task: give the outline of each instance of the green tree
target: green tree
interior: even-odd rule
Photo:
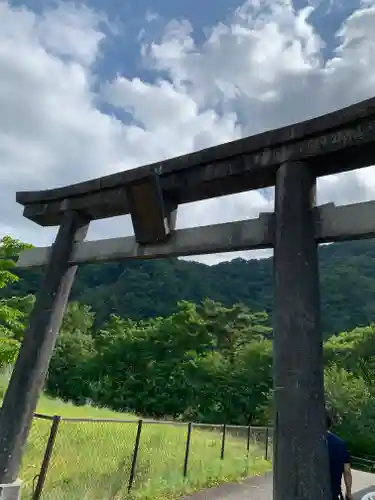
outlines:
[[[243,345],[245,345],[254,340],[259,340],[263,338],[267,335],[271,335],[271,329],[265,326],[268,321],[268,317],[266,313],[262,312],[254,313],[249,308],[242,304],[235,304],[230,307],[226,307],[221,304],[210,299],[205,299],[199,309],[199,311],[206,324],[207,329],[216,340],[216,345],[217,349],[226,351],[228,353],[234,354],[237,349]]]
[[[26,321],[34,303],[34,298],[31,294],[25,297],[13,297],[0,299],[0,367],[14,363],[22,340]],[[0,242],[0,289],[3,289],[19,281],[19,277],[14,273],[15,259],[21,251],[32,246],[21,242],[8,236],[4,236]]]
[[[205,303],[198,306],[190,302],[181,301],[172,315],[139,322],[123,319],[113,316],[95,336],[96,355],[93,362],[95,377],[91,386],[94,401],[119,410],[126,410],[158,418],[169,416],[174,418],[199,420],[205,422],[216,422],[226,420],[230,423],[242,423],[259,419],[258,406],[264,404],[271,385],[271,341],[266,338],[270,331],[263,324],[267,318],[263,315],[256,315],[241,306],[228,309],[217,303]],[[255,324],[258,317],[261,324]]]
[[[375,427],[375,389],[374,385],[375,365],[375,324],[367,327],[358,327],[350,331],[341,332],[339,335],[330,337],[325,344],[324,350],[326,365],[326,392],[327,400],[336,418],[336,431],[342,435],[348,442],[353,453],[366,453],[375,454],[375,441],[374,437]]]
[[[375,454],[375,400],[374,395],[363,378],[352,373],[340,367],[334,365],[326,370],[325,379],[326,394],[328,405],[332,410],[334,416],[336,432],[346,440],[353,454]]]
[[[91,392],[90,387],[92,374],[91,371],[91,364],[95,353],[94,346],[94,341],[91,335],[91,329],[93,325],[95,317],[93,313],[88,306],[74,302],[69,304],[65,313],[62,326],[59,332],[54,353],[51,360],[46,385],[46,389],[48,393],[56,397],[82,404],[91,397]]]

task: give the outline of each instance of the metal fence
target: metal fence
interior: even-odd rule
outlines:
[[[375,473],[375,456],[371,455],[361,455],[357,453],[356,454],[352,454],[351,459],[353,468],[366,472]]]
[[[34,419],[27,445],[22,466],[22,478],[25,483],[24,497],[34,500],[86,500],[115,500],[136,497],[151,498],[161,493],[214,484],[219,478],[232,479],[248,476],[252,469],[259,470],[272,457],[272,431],[267,428],[141,420],[85,419],[54,417],[37,414]]]

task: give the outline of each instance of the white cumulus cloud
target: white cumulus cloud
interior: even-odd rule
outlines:
[[[53,187],[118,171],[192,151],[301,120],[342,107],[375,94],[375,7],[373,2],[365,2],[343,24],[337,34],[334,56],[326,61],[323,56],[324,43],[310,20],[314,5],[297,11],[290,0],[248,0],[230,17],[207,29],[205,41],[198,42],[190,22],[170,20],[158,39],[139,48],[143,63],[154,71],[154,81],[149,81],[127,76],[125,60],[119,65],[117,78],[105,82],[95,68],[99,58],[111,56],[102,49],[108,26],[104,17],[88,8],[65,2],[37,14],[25,8],[15,8],[6,2],[0,3],[0,124],[0,231],[41,245],[50,242],[54,231],[39,227],[23,219],[15,201],[15,191]],[[255,217],[260,211],[272,210],[272,200],[262,192],[251,192],[180,207],[179,227]],[[319,180],[319,201],[344,202],[375,198],[375,177],[372,168]],[[90,237],[104,237],[131,233],[129,218],[93,223]],[[130,120],[124,123],[114,115],[105,114],[103,103],[128,113]]]

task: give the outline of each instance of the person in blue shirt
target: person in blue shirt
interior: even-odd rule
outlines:
[[[328,430],[327,435],[327,440],[329,460],[332,496],[332,500],[338,500],[343,498],[341,486],[342,482],[342,478],[344,479],[346,494],[345,498],[348,500],[352,500],[352,483],[351,462],[350,457],[346,443],[340,438],[330,431],[332,424],[332,418],[327,411],[327,426]]]

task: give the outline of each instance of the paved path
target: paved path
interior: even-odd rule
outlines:
[[[227,484],[214,488],[208,489],[183,498],[182,500],[272,500],[272,475],[270,473],[263,476],[250,478],[241,483]],[[371,474],[358,471],[353,471],[353,486],[354,500],[361,500],[367,493],[374,492],[373,498],[366,498],[363,500],[375,500],[375,474]]]

